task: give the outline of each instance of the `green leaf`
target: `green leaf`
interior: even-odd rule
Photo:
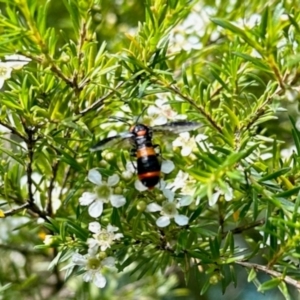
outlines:
[[[234,128],[236,127],[239,128],[240,123],[238,118],[236,114],[227,106],[224,103],[223,106],[222,106],[225,111],[225,113],[226,111],[230,122],[230,124],[235,125],[231,127]]]
[[[73,24],[73,27],[75,34],[79,34],[80,30],[80,16],[78,7],[78,3],[73,1],[74,0],[63,0],[63,2],[68,11]]]
[[[249,273],[248,276],[248,280],[247,278],[248,282],[251,282],[256,278],[257,274],[254,268],[252,268]]]
[[[276,197],[289,197],[295,194],[300,190],[300,186],[299,186],[297,187],[296,187],[292,189],[276,194]]]
[[[269,174],[259,179],[258,182],[262,182],[277,178],[285,174],[291,170],[291,168],[287,167],[286,168],[282,168],[282,169],[275,172],[271,174]]]
[[[208,278],[203,285],[201,289],[200,295],[204,295],[211,285],[210,282],[209,278]]]
[[[280,278],[274,278],[270,280],[266,282],[265,282],[258,287],[258,291],[260,292],[262,292],[275,288],[277,288],[280,283],[281,283],[282,279]]]
[[[19,157],[16,155],[11,151],[6,149],[7,148],[0,147],[0,154],[1,152],[6,154],[21,165],[24,165],[24,159],[23,159],[20,157]]]
[[[216,18],[210,18],[212,22],[224,28],[229,30],[235,34],[239,35],[243,40],[251,46],[255,48],[258,52],[262,53],[263,52],[261,46],[247,34],[246,30],[235,25],[224,19]]]
[[[67,224],[68,228],[70,228],[69,230],[79,238],[83,241],[86,241],[88,234],[87,230],[84,229],[79,225],[69,220],[68,219]]]
[[[271,73],[273,72],[270,68],[268,64],[265,63],[265,61],[259,58],[254,57],[249,55],[245,53],[237,52],[232,52],[237,56],[243,58],[243,59],[252,63],[260,69],[266,72]]]
[[[268,26],[269,10],[269,8],[267,5],[262,14],[262,16],[260,26],[260,35],[264,40],[266,37]]]
[[[10,289],[12,285],[12,283],[8,283],[2,286],[0,286],[0,294],[1,294],[6,290]]]

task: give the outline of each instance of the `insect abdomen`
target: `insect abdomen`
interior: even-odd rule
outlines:
[[[137,150],[137,169],[138,177],[142,184],[151,189],[159,182],[160,176],[160,169],[161,167],[155,151],[153,147],[142,147]]]

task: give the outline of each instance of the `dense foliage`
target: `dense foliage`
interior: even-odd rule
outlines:
[[[300,14],[297,1],[216,1],[158,0],[134,1],[66,0],[62,1],[0,0],[2,11],[0,18],[0,122],[1,126],[0,201],[0,253],[0,299],[100,299],[136,299],[217,299],[224,292],[223,299],[244,298],[255,291],[295,299],[300,288],[299,256],[300,198],[299,174],[300,138],[298,115],[299,86]],[[138,181],[135,168],[136,159],[122,137],[111,141],[104,150],[94,152],[89,149],[100,140],[126,132],[137,121],[162,131],[153,137],[162,166],[161,182],[150,191]],[[163,132],[166,125],[173,121],[196,125],[187,132]]]

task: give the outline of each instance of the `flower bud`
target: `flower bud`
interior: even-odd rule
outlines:
[[[147,206],[147,203],[144,201],[142,200],[138,202],[136,207],[138,211],[142,212],[146,210]]]

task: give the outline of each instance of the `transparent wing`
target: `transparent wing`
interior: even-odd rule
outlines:
[[[132,138],[134,136],[132,133],[128,132],[124,132],[117,135],[110,137],[104,138],[106,139],[101,140],[96,144],[90,148],[90,151],[94,152],[97,151],[112,147],[117,144],[125,142],[128,142],[128,139]],[[130,144],[129,142],[128,144]]]
[[[152,127],[153,132],[163,133],[164,132],[172,133],[177,134],[189,131],[194,130],[204,125],[202,124],[197,122],[187,121],[175,121],[177,122],[172,122],[157,126]]]

